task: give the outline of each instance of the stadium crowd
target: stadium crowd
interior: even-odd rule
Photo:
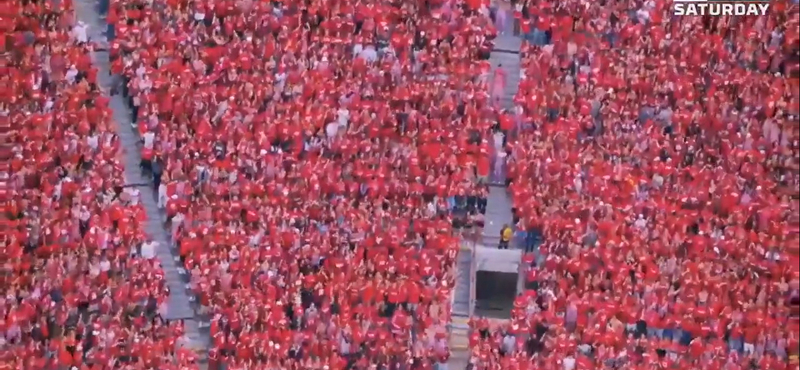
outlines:
[[[115,83],[105,92],[98,84],[86,25],[75,21],[72,1],[19,1],[4,4],[6,50],[14,54],[3,78],[13,89],[4,93],[4,119],[10,124],[11,178],[5,210],[10,220],[4,253],[3,369],[145,369],[196,368],[197,357],[179,344],[182,323],[163,320],[168,292],[157,258],[142,258],[141,245],[149,239],[141,230],[147,217],[138,190],[123,181],[119,137],[114,133],[107,93],[122,95],[128,103],[134,128],[141,134],[141,170],[149,175],[202,309],[212,317],[208,366],[214,369],[297,369],[442,368],[449,355],[446,338],[454,260],[459,246],[458,229],[484,206],[492,129],[500,113],[487,94],[488,56],[495,30],[478,2],[279,2],[111,1],[98,6],[106,15],[109,54]]]
[[[506,148],[515,218],[522,233],[541,237],[542,243],[528,243],[528,290],[517,297],[509,323],[493,326],[483,318],[472,321],[472,360],[475,369],[797,369],[799,262],[798,239],[798,149],[798,98],[798,3],[772,0],[768,17],[672,17],[670,2],[594,2],[518,1],[514,24],[524,38],[522,80],[515,101],[524,113]]]
[[[797,298],[798,14],[795,2],[775,1],[767,18],[670,18],[667,1],[629,2],[533,1],[518,3],[512,18],[525,39],[517,115],[502,112],[491,95],[488,58],[496,32],[486,3],[479,1],[112,1],[103,4],[115,85],[107,92],[124,95],[141,138],[142,170],[149,173],[180,255],[203,310],[212,317],[208,366],[213,369],[444,369],[450,353],[446,332],[460,230],[485,211],[486,183],[493,169],[494,131],[505,131],[509,180],[519,230],[529,235],[529,290],[518,297],[509,326],[492,329],[485,320],[474,320],[471,366],[478,369],[580,369],[587,368],[788,369],[799,331],[786,303]],[[198,356],[182,346],[182,322],[164,320],[168,293],[158,261],[141,257],[146,215],[137,189],[126,185],[108,97],[99,85],[85,26],[75,21],[72,1],[11,0],[0,5],[7,63],[3,66],[2,113],[9,169],[5,188],[0,309],[0,369],[196,369]]]
[[[187,369],[195,362],[195,353],[175,346],[184,332],[182,322],[162,320],[164,305],[168,292],[162,280],[163,272],[158,261],[140,258],[138,246],[146,237],[140,228],[146,218],[137,190],[123,188],[122,165],[117,156],[120,146],[110,114],[108,97],[102,94],[89,53],[92,45],[75,32],[72,3],[9,1],[0,5],[5,59],[2,68],[2,114],[4,171],[2,192],[3,212],[0,287],[0,369]]]

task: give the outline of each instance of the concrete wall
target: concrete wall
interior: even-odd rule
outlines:
[[[477,271],[486,271],[518,274],[522,254],[521,250],[502,250],[495,248],[480,246],[476,246],[476,263]]]

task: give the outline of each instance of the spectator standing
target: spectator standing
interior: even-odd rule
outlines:
[[[504,225],[500,232],[500,241],[497,249],[508,249],[511,241],[513,237],[513,229],[508,224],[504,224]]]
[[[494,72],[493,76],[491,93],[491,97],[494,104],[498,107],[503,96],[505,89],[507,81],[507,75],[505,70],[501,64],[498,65]]]
[[[151,168],[152,178],[152,183],[155,193],[158,194],[162,179],[164,168],[162,159],[157,155],[152,162]]]

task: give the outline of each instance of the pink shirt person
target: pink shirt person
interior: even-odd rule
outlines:
[[[491,96],[493,101],[498,102],[503,95],[505,89],[507,78],[506,72],[500,63],[495,70],[493,76],[491,92]]]

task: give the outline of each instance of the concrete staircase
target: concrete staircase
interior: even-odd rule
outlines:
[[[452,315],[462,317],[469,317],[471,311],[472,299],[471,295],[472,285],[472,274],[473,276],[472,265],[473,259],[471,247],[466,246],[461,248],[456,265],[457,272],[453,296]]]
[[[195,315],[194,298],[187,289],[188,277],[185,270],[179,265],[178,259],[173,252],[173,244],[163,226],[164,216],[157,206],[155,192],[152,186],[140,186],[141,200],[147,214],[145,230],[158,244],[155,255],[159,260],[165,273],[165,278],[170,291],[166,320],[185,320],[185,336],[179,344],[195,350],[203,361],[206,357],[210,341],[207,330],[202,329],[201,320]],[[142,176],[139,169],[140,154],[138,133],[131,129],[131,114],[123,98],[118,95],[110,97],[110,107],[113,111],[113,117],[122,146],[125,169],[125,184],[150,184],[150,180]],[[103,33],[105,25],[96,10],[96,2],[91,0],[79,0],[74,3],[77,18],[89,26],[89,35],[92,40],[104,39]],[[93,63],[98,70],[98,82],[103,91],[108,92],[112,84],[108,54],[104,52],[95,52],[92,56]]]
[[[462,246],[457,263],[457,274],[452,309],[452,322],[450,328],[450,347],[452,352],[448,368],[452,370],[462,370],[468,366],[470,357],[469,344],[469,316],[475,303],[471,295],[473,271],[473,255],[470,247]],[[507,26],[503,33],[495,39],[495,46],[490,56],[490,61],[492,68],[491,77],[500,64],[506,73],[506,86],[500,101],[502,109],[513,109],[513,100],[518,88],[520,80],[520,66],[519,53],[522,41],[519,37],[513,36],[512,21],[512,13],[506,9],[499,9],[507,13]],[[484,244],[489,247],[495,247],[499,241],[500,231],[504,224],[512,224],[511,202],[504,187],[491,186],[488,200],[484,233]]]
[[[490,61],[492,68],[492,74],[494,77],[494,71],[501,65],[506,74],[506,83],[502,97],[500,99],[500,107],[506,109],[512,109],[514,106],[514,98],[518,89],[520,81],[520,70],[519,49],[516,49],[516,55],[506,51],[499,51],[496,46],[495,51],[491,52]]]
[[[513,109],[514,105],[513,100],[518,90],[520,79],[520,51],[522,43],[522,38],[513,35],[513,13],[508,9],[497,10],[507,12],[506,29],[495,40],[495,46],[489,58],[494,71],[500,64],[505,71],[507,78],[505,89],[501,100],[502,108]],[[504,224],[512,225],[513,219],[511,209],[512,205],[503,184],[498,183],[491,187],[487,205],[486,220],[484,231],[484,244],[488,247],[495,247],[499,241],[500,233]],[[497,147],[494,152],[498,152],[504,149]]]
[[[449,344],[451,351],[451,356],[448,362],[448,369],[461,370],[466,368],[469,362],[470,353],[469,346],[468,321],[475,303],[472,296],[473,282],[473,250],[474,246],[469,242],[463,241],[461,246],[456,264],[456,278],[451,309],[451,323],[449,329]]]
[[[470,355],[469,344],[469,331],[468,318],[464,317],[457,317],[453,316],[450,328],[450,337],[449,344],[451,351],[451,356],[448,362],[448,369],[455,370],[461,370],[466,368],[469,362]]]
[[[507,17],[507,26],[503,33],[496,38],[494,48],[490,56],[490,61],[492,68],[492,76],[499,65],[505,70],[507,77],[504,93],[501,99],[501,107],[507,109],[513,108],[513,99],[518,89],[520,78],[520,51],[522,43],[522,38],[513,35],[512,23],[513,17],[511,12],[507,10],[497,10],[508,12]]]
[[[513,227],[513,220],[511,199],[508,195],[505,187],[493,186],[489,188],[489,195],[487,201],[487,207],[485,217],[486,222],[484,228],[483,237],[485,246],[491,248],[497,247],[500,239],[500,234],[504,225],[507,224]],[[512,248],[514,247],[512,242]]]

